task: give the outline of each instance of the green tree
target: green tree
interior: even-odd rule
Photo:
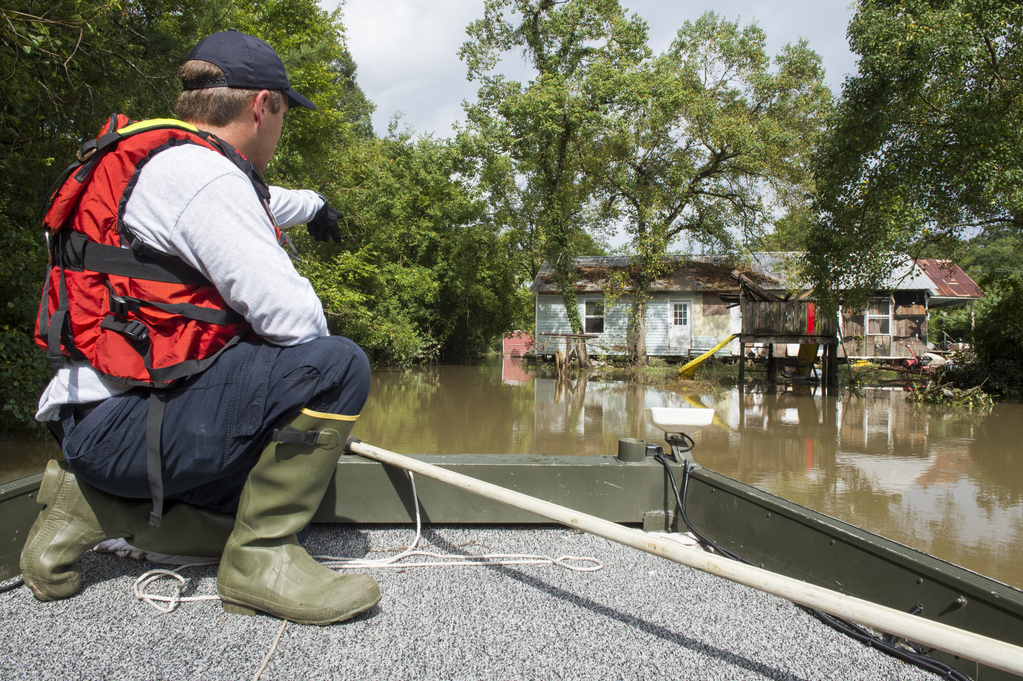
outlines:
[[[463,161],[468,165],[464,175],[475,178],[487,199],[489,215],[501,232],[507,255],[513,263],[520,286],[527,287],[534,281],[547,255],[537,197],[519,182],[515,170],[516,164],[509,156],[492,153],[478,136],[460,133],[458,140]],[[572,231],[570,249],[577,256],[598,256],[607,254],[606,246],[589,231],[582,228],[586,221],[580,220],[580,228]],[[521,324],[515,328],[525,328]]]
[[[741,244],[761,235],[778,211],[803,209],[809,154],[816,145],[832,97],[824,82],[820,58],[803,43],[785,47],[773,63],[765,51],[765,33],[753,24],[743,28],[708,11],[697,22],[686,22],[667,52],[636,68],[621,70],[607,79],[608,95],[614,101],[594,142],[595,152],[587,159],[605,200],[616,206],[630,237],[630,246],[635,257],[633,322],[639,363],[645,363],[645,318],[650,284],[669,266],[663,257],[672,243],[682,235],[725,252],[737,253]]]
[[[0,260],[0,294],[6,302],[0,306],[0,429],[30,425],[40,391],[51,374],[41,354],[31,339],[47,259],[37,212],[52,185],[81,142],[94,136],[102,122],[113,112],[123,112],[136,119],[170,116],[180,87],[175,72],[190,48],[202,37],[231,26],[262,35],[285,56],[295,86],[318,102],[323,110],[314,116],[295,115],[269,179],[286,185],[327,186],[326,174],[345,147],[334,142],[357,137],[371,106],[353,88],[354,68],[344,50],[338,16],[329,16],[310,0],[271,0],[267,2],[198,4],[175,0],[56,0],[13,0],[0,9],[4,30],[0,37],[0,227],[6,236],[8,256]],[[261,34],[264,25],[276,32]]]
[[[336,172],[354,145],[373,138],[370,117],[374,108],[355,81],[356,67],[344,44],[344,28],[341,22],[341,7],[330,13],[325,12],[315,0],[260,0],[246,5],[244,15],[237,20],[236,27],[264,39],[278,51],[286,67],[291,85],[311,99],[319,108],[314,112],[299,109],[290,113],[276,154],[268,169],[267,180],[283,186],[315,189],[333,200],[332,187],[337,178]]]
[[[462,361],[476,359],[522,316],[514,261],[510,259],[497,223],[489,216],[480,189],[465,181],[466,170],[459,144],[427,137],[416,139],[408,132],[397,133],[393,125],[389,137],[353,146],[333,176],[338,205],[345,213],[345,242],[338,246],[327,244],[314,247],[317,256],[302,265],[324,303],[333,333],[343,333],[362,345],[377,363],[407,365],[427,360]],[[307,237],[299,235],[305,251]]]
[[[1015,400],[1023,399],[1023,274],[1013,274],[994,281],[986,291],[988,296],[978,301],[976,313],[976,325],[972,332],[972,353],[968,353],[949,375],[950,380],[961,387],[983,385],[985,391]],[[963,318],[963,314],[959,311],[941,322],[954,322],[957,316]]]
[[[991,286],[1000,279],[1015,274],[1023,274],[1023,235],[1011,225],[1002,224],[989,226],[976,236],[963,243],[961,250],[957,250],[956,264],[983,287]]]
[[[101,123],[113,112],[126,111],[137,117],[168,114],[179,87],[173,74],[179,61],[212,16],[231,14],[231,3],[203,10],[172,0],[131,0],[124,2],[97,0],[43,2],[39,0],[11,0],[0,9],[4,32],[0,33],[0,229],[5,235],[7,254],[0,262],[0,346],[0,429],[31,425],[37,397],[51,372],[31,339],[47,257],[37,213],[49,188],[83,140],[93,137]]]
[[[800,252],[806,250],[806,235],[813,221],[813,216],[808,207],[791,207],[786,215],[774,222],[773,229],[756,238],[750,243],[752,250],[761,251],[784,252]]]
[[[518,212],[535,231],[530,235],[542,244],[543,257],[552,264],[573,331],[582,332],[582,322],[570,276],[581,233],[600,224],[607,217],[592,204],[592,186],[584,171],[583,159],[606,114],[612,94],[609,87],[616,72],[633,68],[648,56],[645,23],[637,17],[627,19],[617,0],[487,0],[484,18],[466,28],[471,39],[463,45],[459,56],[466,62],[469,78],[479,82],[478,103],[466,107],[468,129],[489,148],[489,158],[509,164],[510,176],[521,184],[516,207],[507,212]],[[522,54],[536,75],[526,84],[510,80],[496,71],[502,58],[515,53]]]
[[[847,299],[868,297],[914,245],[930,243],[946,254],[977,230],[1002,225],[1018,232],[1023,226],[1023,100],[1023,61],[1020,54],[1023,4],[990,0],[860,0],[849,28],[850,47],[859,55],[859,74],[847,80],[817,170],[819,219],[809,234],[806,274],[820,293],[829,293],[832,302],[839,288],[846,288]]]

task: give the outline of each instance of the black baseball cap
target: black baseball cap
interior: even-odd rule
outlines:
[[[188,55],[187,60],[199,60],[209,62],[220,68],[225,73],[220,78],[193,80],[182,83],[185,90],[193,90],[220,87],[282,91],[288,96],[289,108],[299,106],[314,110],[316,106],[309,100],[291,88],[283,63],[273,48],[264,41],[256,37],[231,29],[208,36],[196,45]]]

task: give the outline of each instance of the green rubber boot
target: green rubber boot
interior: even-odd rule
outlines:
[[[365,575],[343,575],[323,566],[308,555],[294,535],[312,519],[330,482],[342,449],[356,417],[321,413],[305,409],[279,433],[316,438],[316,443],[272,441],[263,450],[242,491],[234,529],[222,556],[218,576],[218,592],[228,613],[254,615],[258,610],[296,623],[322,625],[345,620],[374,606],[380,599],[379,588],[373,579]]]
[[[75,563],[84,553],[100,542],[110,539],[123,538],[150,551],[193,556],[219,556],[233,527],[233,517],[194,507],[178,502],[164,512],[161,528],[149,526],[149,517],[152,506],[149,500],[126,499],[102,492],[77,479],[66,463],[52,459],[47,465],[37,498],[44,507],[29,532],[21,556],[20,565],[24,582],[41,602],[68,598],[79,590],[82,581]]]
[[[143,526],[136,531],[128,542],[135,547],[149,552],[177,556],[219,558],[234,527],[235,516],[193,506],[183,502],[168,502],[163,511],[161,527],[157,528],[148,524],[148,514],[151,509],[151,503],[147,502],[147,517]]]

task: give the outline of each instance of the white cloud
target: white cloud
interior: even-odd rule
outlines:
[[[398,111],[403,112],[403,120],[417,132],[449,137],[453,122],[463,119],[461,101],[474,98],[477,86],[467,80],[465,67],[458,57],[458,50],[466,38],[465,26],[483,15],[483,0],[345,0],[343,12],[349,49],[358,67],[357,80],[369,99],[377,105],[373,126],[379,135],[385,132],[389,119]],[[805,37],[824,60],[828,83],[837,94],[844,77],[856,69],[845,36],[852,9],[832,0],[718,0],[708,7],[678,0],[621,0],[629,13],[636,12],[648,22],[651,47],[657,52],[665,50],[684,21],[696,19],[709,8],[731,20],[741,19],[743,25],[755,20],[766,33],[769,53],[776,54],[783,45]],[[321,0],[326,10],[334,9],[337,0]]]

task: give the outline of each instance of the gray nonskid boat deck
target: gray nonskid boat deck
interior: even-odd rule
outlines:
[[[619,679],[653,678],[814,680],[819,679],[932,679],[937,677],[886,656],[837,633],[789,602],[601,539],[562,527],[430,527],[423,529],[423,541],[434,551],[457,554],[510,553],[592,556],[604,565],[597,572],[575,572],[549,565],[387,569],[368,570],[380,583],[383,599],[373,610],[351,621],[325,627],[288,625],[260,677],[264,681],[303,679]],[[117,556],[89,552],[80,562],[84,587],[74,598],[52,603],[38,603],[24,587],[0,595],[0,612],[4,633],[0,647],[0,679],[253,679],[282,623],[268,616],[247,617],[224,614],[219,601],[183,602],[172,614],[161,614],[131,595],[132,582],[152,566]],[[406,546],[415,536],[411,528],[315,525],[306,546],[313,555],[378,558],[382,554],[366,552]],[[215,594],[216,566],[185,569],[189,581],[183,595]]]

